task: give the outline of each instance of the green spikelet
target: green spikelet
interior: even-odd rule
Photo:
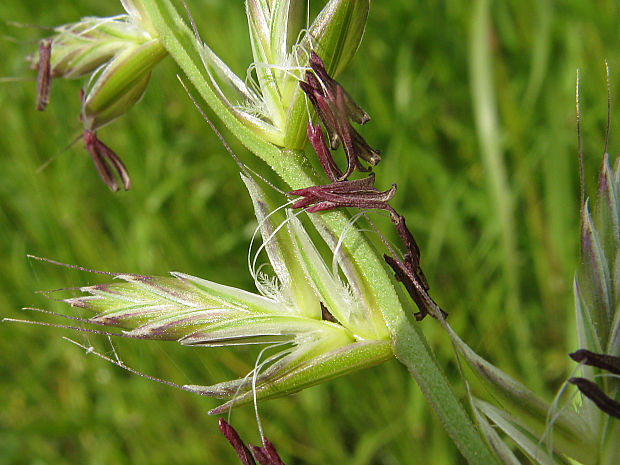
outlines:
[[[265,194],[251,178],[243,177],[252,199],[273,275],[251,268],[259,293],[248,292],[181,273],[172,273],[172,277],[158,277],[130,274],[116,275],[117,282],[81,287],[82,295],[64,300],[70,304],[96,313],[85,322],[115,328],[115,333],[131,338],[176,341],[185,346],[215,347],[220,346],[261,345],[270,353],[245,377],[208,386],[186,385],[184,389],[200,394],[229,400],[211,413],[216,413],[260,399],[267,399],[289,394],[341,375],[391,359],[393,355],[391,343],[381,315],[365,296],[351,290],[359,288],[355,272],[349,272],[346,282],[329,270],[303,225],[290,211],[285,213],[272,209]]]
[[[596,352],[602,352],[616,356],[620,354],[620,313],[618,309],[620,302],[620,263],[619,259],[620,243],[620,215],[618,209],[618,195],[620,191],[620,158],[617,158],[612,169],[609,163],[609,155],[605,152],[600,168],[595,207],[591,215],[589,202],[584,203],[581,213],[581,265],[575,280],[575,292],[580,346]]]

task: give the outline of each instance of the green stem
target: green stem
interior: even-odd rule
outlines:
[[[498,459],[490,450],[480,431],[472,422],[469,416],[451,389],[450,385],[436,359],[432,353],[418,325],[410,317],[402,319],[397,327],[391,330],[395,355],[400,362],[406,366],[418,384],[426,399],[433,408],[446,431],[457,447],[470,464],[495,464],[499,463]]]
[[[380,254],[361,232],[351,229],[344,237],[341,248],[349,257],[366,284],[364,291],[373,304],[381,311],[390,332],[395,356],[408,368],[454,442],[470,464],[491,464],[498,463],[480,433],[451,389],[448,381],[427,344],[418,324],[411,320],[412,308],[387,268]],[[262,139],[239,121],[221,101],[209,86],[209,79],[200,59],[195,38],[171,4],[169,0],[142,0],[143,5],[168,52],[181,68],[201,95],[227,127],[250,150],[269,164],[272,168],[293,190],[317,184],[319,178],[301,152],[278,147]],[[343,211],[334,211],[312,216],[314,221],[327,229],[333,237],[340,238],[350,219]]]

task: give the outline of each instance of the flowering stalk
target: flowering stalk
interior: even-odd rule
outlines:
[[[362,233],[352,230],[343,235],[349,221],[348,217],[343,211],[331,211],[312,215],[311,220],[328,243],[336,244],[341,239],[341,253],[359,277],[359,292],[382,317],[386,326],[394,355],[407,366],[459,449],[470,462],[490,464],[496,462],[487,445],[452,391],[446,378],[429,348],[418,326],[413,322],[411,307],[375,248]],[[285,145],[279,146],[259,136],[254,129],[243,123],[218,96],[203,62],[203,47],[195,41],[192,33],[184,24],[180,16],[168,0],[145,0],[143,4],[168,53],[178,64],[204,99],[232,132],[255,154],[265,160],[292,190],[320,184],[321,176],[314,172],[306,158],[298,149],[297,138],[284,137]],[[357,47],[369,5],[366,1],[341,1],[331,0],[310,28],[315,33],[306,40],[318,44],[317,51],[324,59],[327,70],[339,71],[350,58]],[[286,134],[304,134],[307,121],[303,115],[305,110],[295,111],[296,105],[301,106],[303,101],[291,105]],[[287,146],[289,139],[294,142]]]
[[[118,185],[109,164],[114,170],[121,180],[124,190],[129,190],[131,183],[126,167],[117,155],[106,145],[99,140],[94,131],[84,130],[83,137],[85,146],[90,155],[101,178],[108,187],[113,191],[118,191]]]
[[[407,367],[460,451],[471,464],[494,464],[497,460],[453,392],[413,316],[412,306],[380,254],[363,232],[349,229],[350,215],[340,207],[384,207],[395,191],[375,190],[371,177],[361,180],[343,181],[354,169],[367,170],[358,157],[372,166],[380,159],[352,127],[348,119],[361,123],[369,119],[331,77],[338,74],[355,53],[361,39],[369,7],[369,0],[330,0],[297,43],[290,41],[300,24],[295,20],[284,25],[282,18],[299,18],[299,8],[306,2],[250,0],[246,1],[257,86],[247,86],[190,30],[169,0],[134,0],[131,11],[149,26],[144,28],[175,61],[221,120],[252,152],[266,162],[294,192],[305,196],[298,205],[314,208],[309,218],[339,262],[343,278],[326,266],[300,221],[289,211],[279,215],[254,181],[244,175],[274,274],[270,279],[255,273],[259,296],[175,272],[172,278],[153,278],[135,275],[118,275],[123,282],[83,288],[85,295],[67,302],[97,312],[89,322],[119,326],[126,337],[176,340],[182,344],[204,346],[267,343],[280,351],[246,378],[208,386],[185,386],[194,392],[230,399],[212,413],[248,402],[280,396],[395,356]],[[343,144],[348,166],[343,174],[328,152],[321,153],[330,170],[323,174],[314,171],[303,150],[308,122],[305,96],[298,83],[305,78],[309,98],[319,109],[319,118],[328,128],[331,147]],[[142,63],[142,73],[132,83],[127,62],[120,63],[121,82],[130,87],[129,100],[123,102],[121,95],[96,90],[105,103],[83,118],[90,131],[117,115],[116,102],[123,108],[136,96],[151,70],[150,63]],[[393,210],[389,210],[407,248],[399,280],[412,279],[421,287],[414,292],[427,296],[428,285],[419,268],[419,252],[404,223]],[[432,304],[417,302],[424,313]],[[85,98],[86,107],[98,101]]]
[[[87,323],[123,328],[124,337],[139,339],[176,340],[182,345],[207,347],[252,344],[269,344],[273,353],[246,377],[209,386],[184,386],[188,391],[229,400],[211,412],[216,414],[257,399],[266,399],[285,395],[351,371],[385,361],[393,356],[386,327],[381,317],[364,297],[351,290],[359,286],[360,277],[352,269],[350,279],[345,283],[327,267],[300,221],[296,217],[273,210],[260,188],[251,178],[243,177],[252,198],[264,243],[264,247],[275,275],[271,277],[252,268],[259,294],[254,294],[179,273],[170,278],[135,275],[117,275],[123,282],[83,287],[84,296],[67,299],[67,303],[97,313]],[[328,309],[336,322],[323,319],[324,308]]]

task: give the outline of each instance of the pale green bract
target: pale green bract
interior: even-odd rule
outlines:
[[[254,61],[248,70],[248,79],[240,79],[205,43],[199,42],[197,48],[211,87],[228,111],[243,124],[265,140],[278,146],[290,149],[302,149],[306,143],[306,124],[308,117],[305,98],[298,85],[298,80],[303,80],[310,51],[314,50],[322,56],[326,62],[328,71],[334,76],[344,69],[354,55],[361,41],[369,10],[369,0],[330,0],[312,23],[306,28],[307,0],[285,0],[272,2],[265,0],[247,0],[246,7],[250,39]]]

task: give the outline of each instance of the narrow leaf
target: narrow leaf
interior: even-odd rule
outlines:
[[[450,336],[457,349],[465,358],[469,365],[478,375],[480,380],[492,396],[523,425],[540,437],[545,432],[547,424],[547,415],[550,410],[551,406],[528,388],[512,378],[502,371],[488,362],[478,355],[454,333],[447,323],[446,327],[450,332]],[[564,410],[555,421],[553,430],[554,448],[584,463],[590,463],[595,454],[596,446],[596,440],[585,421],[575,412]]]
[[[543,448],[543,444],[539,441],[538,437],[523,427],[508,414],[504,411],[482,400],[477,400],[476,405],[482,412],[506,433],[533,462],[542,465],[553,465],[564,464],[568,465],[570,462],[555,454],[551,454]],[[584,463],[592,463],[592,461]]]
[[[521,465],[521,463],[500,436],[477,406],[475,398],[472,398],[471,406],[475,416],[476,422],[483,433],[492,449],[504,465]]]

